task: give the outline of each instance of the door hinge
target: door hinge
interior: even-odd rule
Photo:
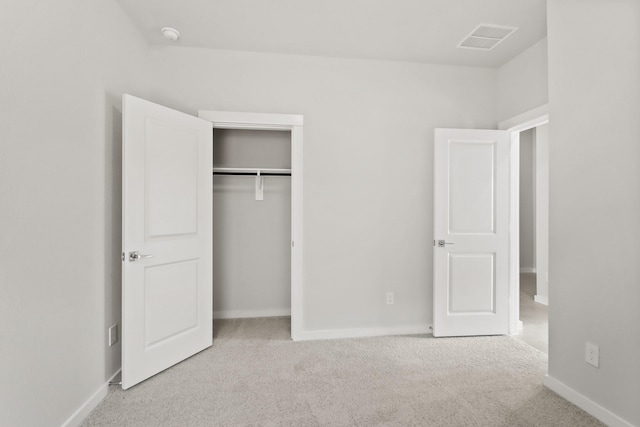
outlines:
[[[125,260],[125,252],[122,252],[121,257],[122,262],[126,261]]]

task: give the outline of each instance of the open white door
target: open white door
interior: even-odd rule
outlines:
[[[434,337],[508,334],[509,329],[509,136],[507,131],[481,130],[435,129],[434,222]]]
[[[129,95],[123,95],[123,275],[122,290],[122,388],[126,389],[212,345],[212,123]]]

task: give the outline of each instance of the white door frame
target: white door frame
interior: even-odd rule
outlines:
[[[520,132],[549,123],[549,112],[548,103],[512,118],[499,123],[499,129],[510,132],[510,150],[511,155],[510,182],[510,256],[510,298],[509,334],[518,335],[522,329],[522,321],[520,321],[520,279],[519,246],[519,198],[520,194],[519,187],[520,161]]]
[[[214,129],[270,130],[291,131],[291,243],[292,247],[291,260],[291,336],[294,341],[301,339],[301,335],[303,323],[303,119],[301,115],[256,113],[199,110],[198,116],[213,123]]]

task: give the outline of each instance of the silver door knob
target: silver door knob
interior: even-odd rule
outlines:
[[[150,254],[142,254],[138,251],[131,251],[133,252],[129,252],[129,261],[132,262],[137,261],[141,259],[148,258],[150,258],[154,255]]]
[[[451,242],[447,242],[444,240],[437,240],[437,246],[440,247],[445,247],[447,245],[451,245],[456,244]]]

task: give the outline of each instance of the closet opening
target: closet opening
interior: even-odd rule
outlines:
[[[213,319],[228,319],[274,317],[290,317],[291,310],[291,131],[274,130],[214,129],[213,152]]]
[[[304,339],[303,326],[303,246],[303,115],[199,110],[198,117],[213,122],[213,168],[212,172],[213,210],[213,302],[212,319],[224,319],[282,317],[292,340]]]

